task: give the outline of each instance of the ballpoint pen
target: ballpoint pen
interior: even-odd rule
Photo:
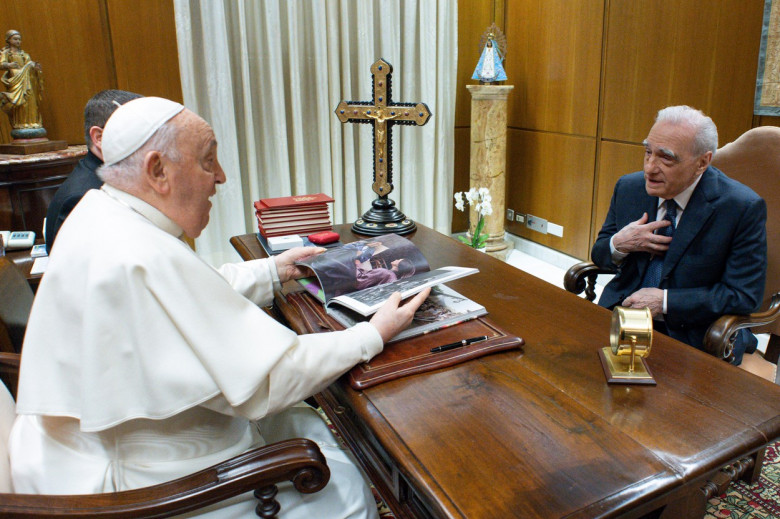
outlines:
[[[442,352],[461,347],[466,346],[478,342],[483,341],[489,338],[486,336],[475,337],[466,339],[456,342],[448,344],[437,346],[430,350],[431,353],[435,353]]]

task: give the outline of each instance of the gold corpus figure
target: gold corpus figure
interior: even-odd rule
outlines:
[[[379,196],[386,195],[392,191],[392,187],[387,181],[387,166],[384,160],[387,154],[387,120],[397,118],[400,112],[391,114],[391,110],[386,107],[376,106],[371,110],[364,111],[365,117],[375,120],[376,129],[375,134],[376,143],[375,166],[376,177],[372,187],[373,191]]]
[[[0,52],[0,71],[2,75],[0,79],[7,91],[0,93],[0,108],[8,114],[13,130],[43,129],[39,106],[42,97],[43,87],[43,78],[40,64],[31,60],[30,56],[21,49],[21,34],[15,30],[10,30],[5,35],[6,45]]]
[[[391,115],[390,110],[379,106],[376,106],[371,114],[369,110],[363,113],[367,118],[376,119],[377,128],[376,129],[376,139],[378,152],[378,156],[382,159],[385,155],[387,141],[386,136],[387,126],[385,121],[398,117],[399,113]]]

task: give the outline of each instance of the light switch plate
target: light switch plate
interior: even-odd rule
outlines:
[[[531,229],[535,231],[539,232],[543,234],[547,234],[547,221],[543,219],[529,214],[526,219],[526,226]]]

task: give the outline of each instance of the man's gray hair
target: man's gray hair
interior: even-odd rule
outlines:
[[[657,114],[655,122],[669,122],[675,124],[687,126],[695,130],[694,145],[693,153],[698,156],[710,151],[714,154],[718,146],[718,135],[716,126],[712,119],[699,110],[685,105],[671,106],[660,110]]]
[[[160,151],[165,157],[177,163],[181,157],[177,144],[177,138],[182,127],[172,118],[157,130],[140,148],[124,159],[109,166],[103,165],[97,171],[98,176],[106,183],[119,189],[127,191],[136,186],[141,177],[144,158],[149,151]]]

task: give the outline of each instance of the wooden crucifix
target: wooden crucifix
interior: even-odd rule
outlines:
[[[371,124],[374,130],[373,151],[373,190],[377,195],[377,199],[372,202],[372,207],[359,219],[353,225],[353,232],[375,236],[389,233],[408,234],[416,230],[416,225],[395,207],[395,202],[387,197],[393,189],[392,144],[392,127],[397,124],[422,126],[428,122],[431,114],[425,103],[395,103],[391,101],[391,82],[392,66],[382,59],[378,59],[371,67],[372,79],[372,102],[341,101],[334,112],[342,123],[360,123]]]

